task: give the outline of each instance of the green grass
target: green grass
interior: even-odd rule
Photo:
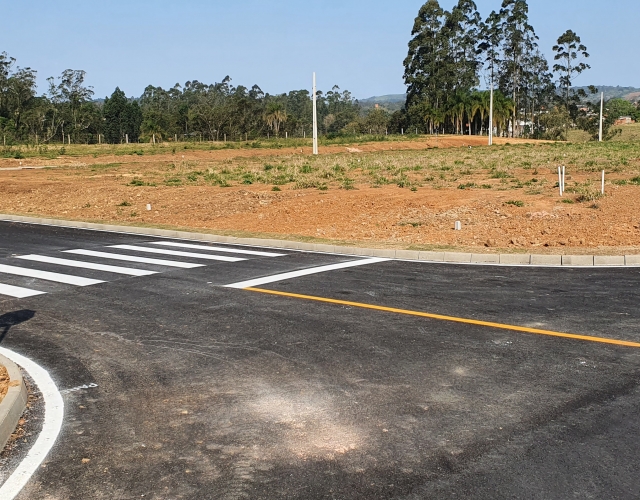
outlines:
[[[518,207],[524,207],[525,205],[525,203],[523,201],[519,200],[511,200],[505,202],[505,205],[510,205]]]

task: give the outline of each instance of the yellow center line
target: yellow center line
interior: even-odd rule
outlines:
[[[433,319],[438,320],[474,325],[520,332],[572,339],[600,343],[631,347],[640,348],[640,343],[590,336],[558,332],[533,328],[463,318],[395,308],[381,306],[363,303],[353,302],[327,298],[270,290],[255,288],[244,288],[244,290],[279,296],[327,303],[387,312]]]

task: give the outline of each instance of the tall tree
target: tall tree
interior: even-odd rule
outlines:
[[[123,142],[126,137],[132,142],[137,142],[139,137],[142,120],[142,113],[137,102],[130,102],[126,97],[125,93],[117,87],[110,98],[106,98],[103,106],[104,128],[104,133],[106,142],[114,144]]]
[[[502,62],[501,57],[501,49],[503,41],[503,35],[500,15],[493,10],[486,20],[480,25],[478,50],[484,55],[484,59],[489,75],[488,79],[491,86],[494,85],[497,75],[497,71]]]
[[[566,108],[569,109],[571,98],[571,92],[572,82],[575,77],[591,67],[583,61],[591,56],[587,53],[587,47],[581,43],[581,39],[573,30],[568,30],[558,38],[557,43],[552,49],[555,53],[554,60],[557,61],[553,68],[554,72],[559,73],[559,80],[560,86],[563,90],[564,103]]]
[[[80,134],[87,129],[90,125],[91,116],[93,111],[90,101],[94,93],[92,87],[84,85],[86,72],[82,70],[74,70],[68,69],[63,72],[59,79],[59,83],[56,85],[53,78],[48,78],[49,86],[49,94],[54,104],[63,116],[61,127],[64,136],[64,128],[66,123],[68,123],[66,133],[73,132],[74,140],[80,139]]]
[[[453,73],[451,76],[452,92],[460,90],[467,91],[477,86],[479,82],[478,77],[478,72],[480,65],[478,47],[481,19],[480,15],[477,10],[477,6],[473,0],[460,0],[450,13],[445,14],[446,18],[444,32],[449,44],[449,54],[452,64],[449,66]]]
[[[502,22],[501,26],[503,33],[503,46],[504,58],[501,62],[500,73],[500,89],[506,94],[511,95],[514,105],[512,119],[512,133],[514,137],[520,133],[519,124],[520,107],[522,103],[523,90],[526,86],[526,79],[527,75],[526,68],[528,64],[527,60],[537,47],[538,38],[533,28],[529,23],[528,14],[529,8],[526,0],[503,0],[500,16]]]
[[[405,72],[403,77],[408,88],[406,106],[409,110],[414,106],[426,107],[436,111],[443,107],[446,101],[444,76],[448,50],[443,34],[444,18],[445,13],[436,0],[428,0],[420,9],[412,30],[408,54],[404,62]]]

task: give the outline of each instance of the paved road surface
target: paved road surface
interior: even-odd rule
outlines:
[[[65,393],[65,423],[54,449],[19,499],[342,499],[507,498],[550,499],[585,498],[637,498],[640,487],[640,418],[640,348],[501,329],[360,307],[364,304],[610,339],[640,342],[640,269],[568,269],[464,266],[390,261],[340,268],[254,286],[283,295],[225,287],[230,284],[295,271],[356,261],[360,258],[229,246],[24,224],[0,223],[0,345],[26,355],[48,369],[61,390],[90,387]],[[299,295],[338,301],[331,304]]]

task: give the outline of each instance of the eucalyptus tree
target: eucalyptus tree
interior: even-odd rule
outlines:
[[[590,57],[586,46],[581,43],[581,39],[573,30],[568,30],[558,38],[557,43],[552,49],[555,53],[554,60],[557,61],[553,68],[554,72],[559,73],[559,82],[562,89],[565,107],[569,109],[571,98],[571,90],[573,79],[591,67],[584,60]]]
[[[514,105],[512,119],[512,133],[514,137],[521,132],[518,125],[520,108],[523,98],[523,88],[526,88],[528,57],[536,51],[538,38],[529,22],[528,14],[529,8],[526,0],[503,0],[502,7],[499,14],[501,21],[501,27],[503,34],[503,51],[504,57],[499,66],[500,88],[504,93],[511,95]]]
[[[0,117],[7,117],[9,112],[8,97],[8,93],[9,79],[16,60],[15,58],[9,56],[5,51],[0,54]]]
[[[309,134],[312,129],[312,106],[311,93],[307,90],[299,90],[289,92],[286,97],[286,106],[289,117],[287,127],[290,132],[301,136]]]
[[[147,138],[155,134],[158,138],[167,137],[183,132],[177,125],[174,111],[176,108],[176,97],[181,94],[181,88],[177,83],[171,90],[167,91],[162,88],[150,85],[146,87],[139,101],[143,116],[141,131]]]
[[[447,67],[451,73],[447,82],[451,87],[451,91],[455,92],[460,90],[467,91],[477,86],[479,82],[478,75],[480,64],[478,47],[481,28],[481,18],[474,0],[459,0],[457,4],[451,11],[445,13],[444,33],[449,45],[449,54],[450,63]]]
[[[82,70],[76,70],[66,69],[58,79],[58,84],[52,77],[47,80],[49,84],[49,96],[56,109],[56,113],[61,130],[61,137],[64,143],[66,133],[69,137],[71,132],[75,141],[83,139],[82,135],[91,125],[91,121],[94,116],[94,104],[90,101],[94,93],[92,87],[84,85],[86,72]],[[66,132],[64,127],[67,123]]]
[[[529,114],[532,124],[532,134],[536,137],[540,137],[540,129],[539,118],[544,109],[548,109],[553,105],[553,101],[556,94],[556,87],[553,80],[553,75],[549,69],[548,61],[541,52],[538,50],[528,58],[528,63],[527,70],[528,76],[526,80],[526,100],[527,104],[525,114]],[[535,122],[537,117],[538,123]]]
[[[324,117],[323,121],[326,120],[326,132],[331,133],[339,133],[348,124],[354,120],[359,116],[360,109],[357,102],[348,90],[342,91],[336,84],[323,98],[327,115]]]
[[[494,89],[497,75],[497,71],[502,62],[501,56],[502,52],[503,34],[500,15],[493,10],[486,20],[480,24],[478,51],[484,58],[484,62],[488,72],[489,88]]]
[[[446,104],[446,92],[445,75],[449,52],[446,38],[443,32],[445,13],[437,0],[428,0],[420,9],[414,23],[409,44],[408,54],[404,62],[404,79],[407,86],[407,96],[406,107],[409,111],[414,105],[422,109],[422,113],[428,109],[431,116]],[[432,126],[434,120],[428,119]]]
[[[6,99],[8,108],[11,110],[11,117],[16,131],[21,131],[23,114],[32,106],[36,99],[36,72],[30,68],[18,68],[15,72],[8,77],[7,82],[7,95]]]

